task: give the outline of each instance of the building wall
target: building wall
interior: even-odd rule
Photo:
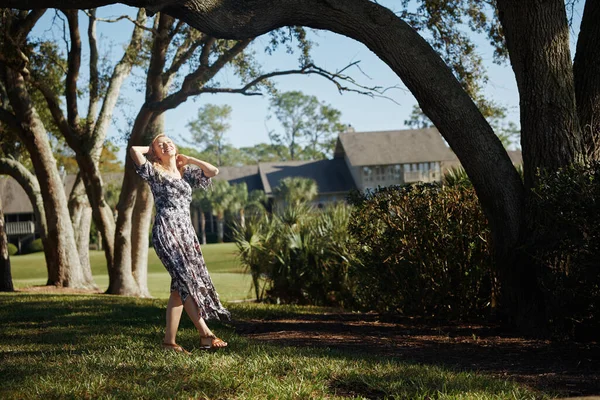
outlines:
[[[424,162],[422,163],[383,165],[365,166],[353,167],[354,171],[353,175],[358,175],[360,183],[356,182],[360,190],[374,189],[379,186],[386,187],[384,186],[400,185],[419,182],[437,182],[441,181],[442,175],[442,169],[441,162]]]

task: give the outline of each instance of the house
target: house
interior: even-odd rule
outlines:
[[[436,128],[399,130],[368,132],[346,132],[339,135],[334,152],[334,159],[343,159],[351,173],[357,188],[361,190],[373,189],[379,186],[399,185],[417,182],[439,182],[447,169],[460,164],[457,158],[444,141]]]
[[[263,190],[268,198],[274,199],[273,190],[285,177],[304,177],[314,179],[317,183],[319,194],[314,203],[318,205],[344,200],[347,193],[353,189],[372,190],[380,186],[399,185],[418,182],[440,182],[446,170],[461,165],[457,158],[447,145],[436,128],[381,131],[369,132],[346,132],[339,135],[335,147],[333,159],[326,160],[269,162],[260,162],[255,165],[236,167],[219,167],[220,173],[215,179],[224,179],[233,184],[246,183],[248,191]],[[35,237],[37,233],[32,207],[24,190],[10,177],[0,195],[3,202],[7,229],[10,241],[17,244]],[[522,164],[521,151],[509,151],[509,156],[515,165]],[[75,177],[70,174],[64,178],[66,194],[70,193]],[[114,174],[105,177],[105,182],[120,183],[122,179],[122,174]]]

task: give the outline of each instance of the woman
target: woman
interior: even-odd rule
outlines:
[[[190,205],[192,198],[192,189],[199,188],[206,189],[211,182],[210,178],[218,174],[218,169],[209,163],[177,153],[176,147],[170,138],[162,134],[155,137],[149,146],[131,146],[130,151],[137,173],[149,184],[155,200],[156,215],[152,233],[152,242],[155,250],[171,277],[171,292],[167,307],[166,327],[163,348],[185,353],[189,353],[176,343],[176,335],[183,307],[192,320],[200,335],[201,348],[206,349],[227,347],[227,343],[216,337],[205,323],[205,319],[230,319],[230,314],[221,304],[206,267],[198,240],[190,219]],[[194,165],[200,168],[194,168],[189,165]]]

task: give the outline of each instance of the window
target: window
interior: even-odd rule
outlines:
[[[399,164],[397,164],[392,167],[391,165],[389,169],[393,171],[393,180],[397,180],[395,181],[401,180],[402,174],[402,166]]]
[[[373,180],[373,172],[371,168],[367,167],[363,167],[363,181],[366,182],[372,182]]]
[[[374,169],[375,180],[379,182],[384,181],[385,179],[385,167],[383,166],[375,166]]]

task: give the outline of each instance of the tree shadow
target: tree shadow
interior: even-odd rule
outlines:
[[[282,346],[325,348],[387,359],[398,359],[406,362],[438,366],[455,370],[481,372],[494,377],[513,380],[544,392],[555,392],[567,395],[600,395],[600,346],[596,343],[557,342],[519,337],[494,325],[450,323],[432,320],[405,318],[390,318],[376,314],[336,313],[287,316],[278,320],[238,320],[233,323],[236,333],[255,341]]]

